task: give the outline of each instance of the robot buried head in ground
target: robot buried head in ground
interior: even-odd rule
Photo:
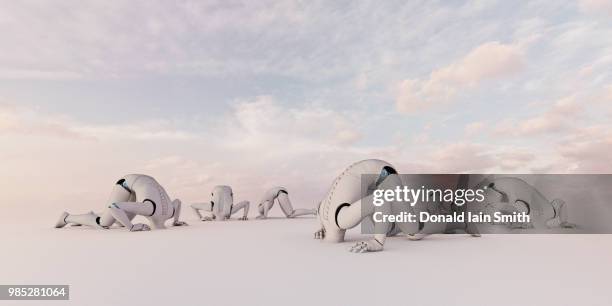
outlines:
[[[477,229],[469,228],[464,224],[447,224],[443,223],[425,224],[418,222],[377,222],[371,223],[373,214],[379,212],[386,215],[406,213],[417,214],[421,211],[435,209],[444,210],[444,205],[417,205],[413,206],[398,202],[388,202],[384,205],[373,205],[373,192],[378,189],[393,189],[404,184],[394,167],[390,163],[375,159],[368,159],[352,164],[341,173],[333,182],[330,189],[319,205],[318,215],[322,228],[315,233],[315,239],[336,243],[344,241],[346,230],[353,228],[364,222],[370,224],[374,234],[372,239],[358,242],[351,247],[349,251],[358,253],[379,251],[383,249],[387,236],[392,236],[401,232],[415,238],[420,239],[429,234],[447,232],[456,228],[461,228],[474,236],[478,236]],[[436,184],[450,185],[448,187],[454,188],[462,181],[458,175],[449,180],[448,176]],[[420,185],[424,182],[405,182],[410,185],[415,184]]]

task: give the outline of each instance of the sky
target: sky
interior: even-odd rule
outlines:
[[[297,207],[312,207],[318,203],[336,175],[353,162],[368,158],[385,159],[403,173],[608,173],[612,172],[612,17],[612,0],[558,1],[187,1],[28,1],[0,0],[0,185],[5,201],[0,205],[95,208],[104,205],[114,181],[128,173],[146,173],[158,179],[171,195],[187,202],[208,200],[213,185],[232,185],[236,199],[257,202],[267,188],[279,185],[287,187]]]

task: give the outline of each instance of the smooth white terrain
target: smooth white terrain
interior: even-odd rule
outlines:
[[[331,244],[312,239],[312,234],[317,228],[318,220],[311,218],[254,220],[221,222],[199,222],[186,210],[186,220],[191,226],[147,232],[132,233],[122,229],[98,230],[85,227],[52,228],[59,211],[55,214],[39,214],[35,221],[21,222],[27,218],[10,219],[3,215],[1,226],[0,284],[70,284],[71,301],[0,301],[1,305],[307,305],[608,305],[612,299],[612,235],[486,235],[481,238],[472,238],[466,235],[439,235],[420,241],[410,241],[402,237],[390,238],[383,253],[353,254],[346,251],[353,243]],[[353,242],[361,236],[356,228],[347,237]]]

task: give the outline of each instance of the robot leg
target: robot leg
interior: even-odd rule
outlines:
[[[64,212],[57,221],[55,225],[56,228],[61,228],[67,225],[67,224],[71,224],[75,226],[85,225],[97,228],[101,228],[108,227],[108,225],[103,226],[99,223],[100,217],[94,213],[90,212],[85,214],[71,214]]]
[[[552,206],[554,210],[555,216],[546,222],[546,225],[550,228],[556,227],[569,228],[576,228],[575,224],[567,222],[568,217],[567,208],[566,202],[560,199],[556,199],[551,202],[551,206]]]
[[[101,216],[100,223],[107,223],[105,220],[107,219],[107,215],[109,216],[108,219],[112,218],[114,222],[113,226],[114,225],[121,227],[123,227],[123,226],[119,221],[115,220],[109,210],[108,212]],[[130,220],[133,220],[133,217],[134,219],[136,215],[132,213],[126,213],[126,214]]]
[[[259,215],[255,218],[258,219],[266,219],[269,211],[274,203],[273,201],[266,200],[258,205],[258,209]]]
[[[121,203],[114,203],[109,206],[109,210],[114,218],[131,231],[145,231],[150,230],[149,226],[145,224],[132,224],[132,223],[127,214],[130,213],[147,217],[151,216],[154,212],[154,205],[150,202],[123,202]]]
[[[238,203],[233,205],[232,206],[230,216],[236,213],[241,210],[244,210],[243,216],[238,219],[241,220],[248,220],[248,214],[250,203],[247,201],[242,201]]]
[[[201,221],[211,221],[215,219],[215,217],[212,211],[213,209],[213,204],[210,202],[205,202],[203,203],[195,203],[190,205],[195,214],[198,216]],[[200,212],[203,211],[204,215]]]
[[[315,215],[317,210],[313,209],[293,209],[289,198],[287,193],[286,192],[282,192],[278,195],[277,199],[279,202],[280,207],[283,212],[287,217],[288,218],[293,218],[298,216],[307,215]]]

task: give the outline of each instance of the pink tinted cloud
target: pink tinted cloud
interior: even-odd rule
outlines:
[[[565,163],[570,165],[569,171],[577,173],[612,173],[612,158],[610,154],[612,151],[612,126],[609,124],[603,124],[578,129],[567,137],[564,141],[559,144],[558,149],[560,156],[565,159]]]
[[[509,76],[521,71],[524,64],[523,54],[520,48],[515,45],[498,43],[494,41],[485,43],[472,49],[466,56],[447,66],[432,71],[428,77],[423,79],[407,79],[401,82],[397,91],[396,102],[397,109],[404,113],[415,113],[437,105],[451,102],[459,92],[475,87],[485,80],[493,80]]]
[[[575,96],[570,96],[558,100],[547,110],[537,115],[526,118],[509,118],[498,123],[494,130],[494,135],[509,136],[531,136],[539,134],[556,133],[567,131],[576,123],[575,120],[583,113],[583,109],[582,105],[578,103]]]

